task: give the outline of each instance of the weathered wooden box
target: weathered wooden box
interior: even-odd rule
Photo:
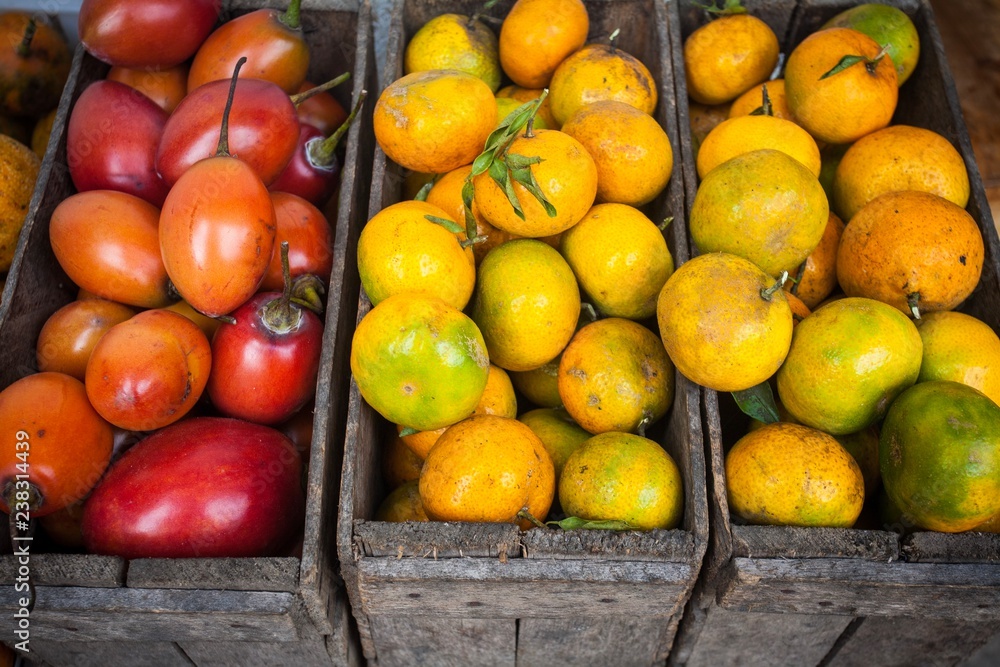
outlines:
[[[661,665],[670,649],[680,613],[697,576],[707,536],[701,420],[697,387],[678,375],[674,406],[653,435],[676,459],[683,473],[686,508],[681,528],[669,531],[635,532],[533,530],[521,533],[516,526],[500,524],[411,523],[393,524],[371,520],[385,493],[379,464],[385,438],[395,430],[362,400],[354,383],[351,387],[338,532],[341,565],[365,654],[371,665]],[[588,1],[592,38],[600,38],[621,27],[620,47],[644,61],[659,82],[660,101],[656,116],[678,150],[671,63],[680,38],[674,4],[644,0],[612,2]],[[470,14],[481,6],[478,0],[395,3],[391,17],[385,80],[390,82],[401,75],[403,50],[409,37],[429,18],[449,11]],[[376,149],[369,216],[400,199],[404,172]],[[675,168],[669,189],[651,204],[648,213],[655,221],[669,215],[684,216],[681,172]],[[667,232],[669,246],[677,263],[688,259],[684,225],[671,225]],[[491,16],[503,17],[513,3],[507,0],[488,10]],[[361,292],[359,318],[371,308],[366,296]]]
[[[724,473],[724,453],[746,430],[747,421],[730,396],[703,389],[708,451],[711,537],[702,577],[683,619],[671,663],[697,665],[953,665],[969,655],[1000,631],[1000,535],[918,532],[902,537],[900,533],[876,529],[818,529],[738,525],[730,519]],[[987,247],[981,284],[961,309],[1000,329],[1000,246],[930,5],[924,0],[890,2],[908,12],[917,26],[921,42],[920,65],[902,89],[894,122],[930,128],[950,139],[964,157],[973,186],[968,210],[980,225]],[[857,3],[840,0],[751,0],[745,3],[749,11],[768,22],[782,41],[783,54],[835,14]],[[688,207],[693,202],[697,178],[687,132],[682,138]],[[682,33],[685,37],[706,19],[702,11],[685,0],[681,8]],[[677,79],[681,127],[687,127],[687,99],[682,75]]]
[[[38,592],[30,617],[30,659],[58,665],[339,665],[358,664],[362,661],[336,559],[334,536],[346,413],[347,353],[356,315],[357,291],[351,260],[358,233],[365,219],[373,145],[370,101],[348,134],[339,208],[326,211],[335,231],[334,263],[330,281],[307,485],[307,505],[302,557],[128,560],[95,555],[31,553],[30,568]],[[48,227],[53,208],[74,191],[66,165],[66,124],[72,106],[87,84],[104,77],[108,67],[78,48],[30,211],[0,307],[0,387],[35,371],[35,340],[48,315],[75,298],[77,292],[60,268],[49,246]],[[376,88],[370,5],[367,0],[305,0],[301,15],[312,52],[311,81],[325,81],[347,70],[352,73],[351,83],[332,92],[348,109],[361,90]],[[0,639],[15,644],[13,611],[21,594],[13,590],[17,563],[12,555],[0,556]],[[225,1],[226,18],[266,6],[285,7],[287,3],[255,0]]]

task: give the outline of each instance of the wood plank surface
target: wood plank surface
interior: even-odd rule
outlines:
[[[688,667],[799,667],[805,665],[817,665],[833,645],[852,619],[848,616],[784,613],[770,613],[735,611],[716,606],[709,609],[699,636],[687,662]]]
[[[664,643],[668,649],[672,633],[669,627],[669,616],[624,615],[614,616],[543,619],[529,618],[520,620],[517,637],[517,661],[519,665],[542,665],[554,667],[648,667],[656,663],[664,650]]]
[[[416,665],[433,665],[437,667],[514,667],[516,663],[517,621],[513,619],[487,618],[445,618],[426,615],[398,616],[390,614],[380,614],[372,617],[372,640],[377,649],[377,659],[371,662],[378,667],[412,667]]]
[[[900,556],[898,537],[895,533],[884,531],[856,530],[829,528],[808,528],[781,526],[732,525],[734,556],[760,558],[853,558],[883,562],[899,560]]]
[[[327,667],[333,662],[322,637],[318,636],[306,641],[283,642],[234,641],[192,642],[182,642],[178,645],[191,662],[199,667],[245,667],[255,665],[274,667]]]
[[[32,639],[59,641],[293,641],[298,639],[294,615],[295,598],[289,593],[166,590],[154,589],[104,589],[39,586],[36,592],[36,601],[31,614]],[[0,636],[13,636],[14,620],[12,613],[17,606],[18,598],[9,587],[0,591]]]
[[[299,558],[210,558],[188,559],[137,559],[129,562],[127,585],[132,588],[193,589],[217,589],[237,591],[276,591],[295,592],[298,586]]]
[[[872,616],[864,619],[846,642],[824,663],[824,667],[867,667],[871,665],[882,667],[909,667],[917,664],[923,667],[949,667],[972,653],[998,632],[997,622],[968,623],[960,620]]]
[[[35,586],[68,586],[110,588],[124,586],[126,564],[125,560],[117,557],[74,554],[59,554],[31,553],[29,567]],[[18,558],[12,555],[5,555],[0,558],[0,582],[6,584],[14,581],[20,566]]]
[[[970,533],[952,534],[927,531],[914,533],[904,539],[902,549],[908,562],[942,563],[1000,563],[1000,534],[980,533]]]
[[[119,641],[74,641],[58,642],[30,639],[31,657],[41,659],[53,667],[105,667],[118,666],[139,667],[191,667],[193,663],[175,643],[152,641],[139,642]]]
[[[996,622],[1000,617],[1000,568],[993,564],[878,563],[848,559],[755,559],[735,558],[729,580],[719,592],[719,604],[732,609],[775,612],[854,615],[894,615]]]

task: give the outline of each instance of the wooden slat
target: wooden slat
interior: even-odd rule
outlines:
[[[976,533],[951,534],[932,532],[918,532],[906,537],[901,548],[908,562],[942,563],[1000,563],[1000,534]]]
[[[191,661],[175,643],[151,641],[142,642],[80,641],[52,642],[32,639],[29,644],[32,659],[39,659],[55,667],[70,665],[74,667],[107,667],[113,665],[127,665],[131,667],[191,667]]]
[[[645,561],[661,562],[666,561],[691,563],[695,548],[695,542],[691,533],[680,530],[666,530],[617,532],[584,530],[570,531],[548,530],[535,530],[525,533],[522,541],[524,548],[523,558],[566,560],[576,560],[589,557],[604,560]]]
[[[846,559],[754,559],[734,558],[731,578],[719,593],[719,604],[735,609],[778,612],[856,615],[896,615],[983,621],[1000,619],[1000,566],[979,564],[879,563]]]
[[[516,663],[517,621],[510,619],[441,618],[425,616],[397,616],[385,614],[372,617],[373,642],[378,648],[377,667],[411,667],[415,665],[433,665],[437,667],[514,667]]]
[[[996,622],[969,623],[956,620],[898,617],[872,617],[866,618],[852,635],[824,665],[831,667],[866,667],[873,664],[882,667],[909,667],[913,665],[924,667],[949,667],[973,653],[999,631]]]
[[[690,654],[687,664],[691,667],[797,667],[819,663],[851,621],[851,617],[787,613],[783,614],[733,611],[720,607],[712,607],[708,611],[699,639]]]
[[[360,590],[366,615],[431,613],[444,616],[479,618],[580,617],[614,615],[626,613],[660,615],[679,609],[682,598],[689,589],[691,566],[679,563],[611,562],[602,564],[585,561],[559,561],[558,568],[547,562],[528,559],[512,559],[505,563],[483,559],[402,559],[366,558],[358,564]]]
[[[199,667],[245,667],[251,665],[257,665],[299,667],[325,667],[331,665],[332,660],[327,651],[326,644],[320,636],[307,641],[285,642],[236,641],[198,642],[183,642],[179,645],[189,660]]]
[[[618,667],[646,667],[660,661],[660,651],[669,622],[669,616],[646,616],[645,615],[607,616],[598,618],[568,619],[522,619],[519,623],[517,649],[518,664],[575,667],[605,667],[612,664]]]
[[[438,522],[428,523],[400,523],[368,522],[359,520],[354,523],[356,546],[367,556],[451,558],[472,557],[499,558],[517,557],[521,556],[520,535],[518,527],[512,524],[492,524],[488,523],[464,524]]]
[[[853,558],[886,562],[900,560],[900,551],[897,534],[883,531],[766,526],[732,525],[733,556],[759,558]]]
[[[282,591],[295,593],[298,586],[299,558],[202,558],[198,559],[138,559],[129,562],[127,585],[131,588],[196,589],[221,589],[239,591]]]
[[[104,588],[123,586],[125,578],[125,561],[121,558],[109,556],[91,556],[75,554],[48,554],[31,552],[29,565],[31,576],[36,586],[71,586]],[[4,555],[0,560],[0,580],[6,584],[13,582],[20,566],[18,557],[11,555]]]
[[[37,587],[35,605],[31,612],[31,639],[58,641],[168,641],[191,640],[220,641],[295,641],[298,637],[293,617],[295,600],[289,593],[254,593],[219,591],[168,591],[156,589],[103,589],[63,587]],[[12,612],[17,607],[18,597],[9,587],[0,591],[0,607],[3,611],[0,630],[5,637],[13,636],[14,622]]]

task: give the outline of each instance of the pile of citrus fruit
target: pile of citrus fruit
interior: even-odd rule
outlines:
[[[646,65],[617,45],[615,34],[587,44],[590,19],[582,0],[517,0],[496,34],[476,16],[444,14],[424,24],[405,49],[405,75],[385,88],[373,111],[376,139],[389,158],[427,182],[414,199],[385,207],[368,221],[357,244],[361,282],[373,308],[360,321],[352,343],[351,368],[362,397],[397,429],[383,456],[389,493],[378,514],[380,519],[515,522],[527,529],[561,512],[583,526],[646,529],[677,527],[683,514],[682,476],[675,462],[659,444],[643,436],[644,429],[665,417],[673,402],[675,370],[655,330],[656,297],[675,268],[661,228],[641,209],[665,190],[673,169],[673,149],[664,130],[651,115],[657,107],[659,87]]]
[[[836,16],[793,48],[778,72],[779,42],[768,25],[729,0],[716,16],[688,36],[683,49],[700,184],[687,221],[699,255],[677,270],[659,293],[657,311],[663,343],[680,373],[713,390],[733,393],[741,409],[759,419],[727,453],[725,469],[731,512],[748,523],[852,527],[860,517],[866,497],[874,501],[883,486],[882,505],[893,509],[911,527],[941,531],[998,530],[1000,492],[1000,339],[988,324],[956,310],[973,294],[984,268],[984,240],[978,224],[965,209],[971,191],[964,161],[949,139],[925,128],[892,124],[902,87],[918,65],[920,44],[916,29],[906,13],[889,5],[861,4]]]

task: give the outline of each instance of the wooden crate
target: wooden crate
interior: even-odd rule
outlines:
[[[1000,630],[1000,535],[918,532],[908,535],[882,530],[875,519],[864,529],[817,529],[739,525],[731,521],[725,488],[724,453],[746,430],[747,418],[740,413],[730,395],[703,389],[710,474],[708,480],[712,531],[703,574],[685,614],[670,664],[700,665],[952,665],[971,654]],[[924,0],[891,1],[912,16],[921,38],[920,62],[910,81],[903,85],[894,122],[929,128],[947,137],[964,157],[973,187],[968,209],[982,230],[986,248],[983,274],[979,287],[961,309],[1000,330],[1000,246],[930,5]],[[836,13],[857,3],[841,0],[747,0],[748,10],[768,22],[782,41],[783,54]],[[688,133],[682,134],[689,213],[698,181]],[[685,37],[706,19],[700,10],[685,0],[681,10],[682,33]],[[687,127],[687,99],[682,76],[677,79],[681,127]]]
[[[30,620],[32,658],[56,665],[154,664],[159,665],[338,665],[359,664],[361,658],[335,556],[334,535],[346,412],[348,346],[356,318],[357,296],[351,263],[368,196],[373,142],[370,101],[348,134],[339,206],[327,214],[335,228],[334,261],[330,280],[308,476],[303,549],[300,557],[212,559],[125,559],[95,555],[31,553],[31,570],[38,592]],[[87,84],[104,77],[109,67],[78,49],[7,285],[0,314],[0,387],[35,371],[35,341],[42,325],[52,312],[75,298],[75,289],[60,268],[49,246],[48,227],[53,208],[74,191],[66,165],[66,128],[69,111]],[[363,89],[376,89],[370,6],[368,0],[305,0],[301,17],[312,54],[309,79],[323,82],[345,71],[353,72],[351,83],[332,92],[347,108]],[[0,556],[0,606],[3,610],[0,637],[13,644],[13,610],[20,595],[12,588],[17,565],[12,555]],[[232,0],[224,4],[227,18],[265,6],[285,7],[284,1]]]
[[[379,466],[383,442],[395,430],[362,400],[352,381],[337,536],[342,569],[367,659],[377,665],[648,665],[662,663],[671,646],[680,612],[697,576],[707,536],[702,435],[697,388],[678,374],[674,407],[653,436],[670,452],[682,470],[686,502],[683,524],[678,530],[639,532],[533,530],[521,533],[513,524],[418,523],[393,524],[371,520],[385,493]],[[614,2],[587,1],[593,39],[621,28],[620,47],[643,60],[659,82],[660,100],[656,117],[669,134],[679,164],[672,67],[679,36],[674,4],[649,0],[630,0]],[[445,12],[471,13],[482,5],[478,0],[417,2],[396,1],[391,18],[385,79],[390,82],[402,74],[402,52],[409,37],[428,19]],[[369,215],[400,199],[404,171],[376,149]],[[683,215],[683,185],[679,168],[675,168],[668,190],[647,208],[652,219]],[[688,259],[685,225],[670,225],[667,242],[677,263]],[[502,0],[489,14],[503,18],[513,1]],[[359,319],[371,306],[361,290]]]

